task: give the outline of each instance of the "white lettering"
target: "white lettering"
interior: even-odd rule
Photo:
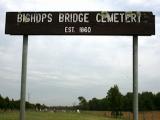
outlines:
[[[59,13],[59,22],[69,22],[67,23],[71,22],[75,22],[73,23],[79,22],[83,22],[88,23],[89,22],[88,15],[89,17],[89,13]]]
[[[82,33],[91,33],[91,29],[92,31],[91,27],[79,27],[79,32]]]
[[[131,22],[136,22],[136,14],[134,13],[132,13],[131,18]]]
[[[36,20],[35,14],[31,14],[31,19],[30,17],[31,22],[35,22],[35,18]]]
[[[74,27],[65,27],[65,33],[68,33],[75,32]]]
[[[119,13],[115,13],[114,16],[114,22],[119,22],[118,18],[116,17],[120,14]]]
[[[30,23],[28,22],[33,23],[38,23],[47,21],[48,22],[52,22],[52,17],[53,17],[51,13],[18,13],[17,16],[17,23],[22,23],[20,22],[26,23]]]
[[[113,12],[111,15],[108,13],[106,14],[107,22],[113,22]]]
[[[27,14],[23,14],[23,19],[24,17],[23,22],[25,22],[26,23],[30,21],[30,14],[28,12]]]
[[[69,13],[66,13],[65,16],[65,22],[70,22],[70,17]]]
[[[130,12],[129,14],[128,12],[125,16],[125,22],[128,23],[131,21],[129,20],[131,16]]]
[[[121,20],[120,20],[123,24],[124,20],[124,13],[120,13]]]
[[[96,18],[96,22],[101,22],[101,20],[99,19],[101,16],[101,14],[99,13],[97,13]]]
[[[97,13],[95,18],[96,20],[96,22],[101,23],[107,23],[105,22],[110,23],[108,22],[117,23],[136,23],[136,22],[140,23],[141,18],[141,14],[139,13],[131,12],[121,13],[113,12],[115,13],[104,12],[100,12],[102,13]]]
[[[85,13],[84,16],[84,21],[85,23],[89,23],[89,18],[88,20],[89,13]]]
[[[138,19],[139,24],[141,21],[141,13],[139,12],[137,13]]]
[[[48,18],[46,17],[48,16],[44,13],[43,15],[42,13],[42,22],[44,22],[44,19]]]
[[[77,22],[78,21],[78,14],[70,14],[69,18],[70,17],[70,21],[68,21],[68,22]],[[66,21],[67,22],[67,21]]]
[[[36,23],[40,23],[41,21],[41,14],[39,13],[37,14],[36,15]]]
[[[80,13],[79,16],[79,22],[83,22],[83,13]],[[85,18],[84,17],[84,19],[85,19]]]
[[[140,23],[141,21],[141,13],[139,12],[98,12],[95,17],[95,21],[98,23]],[[17,23],[35,23],[52,22],[53,20],[54,14],[50,13],[33,13],[35,12],[29,13],[20,13],[20,11],[17,15]],[[61,12],[63,13],[59,13],[58,18],[58,22],[63,23],[61,22],[72,23],[89,23],[89,13],[85,13],[81,12],[75,13],[70,12],[66,13],[67,12]]]
[[[22,22],[22,14],[20,13],[18,13],[17,17],[17,21],[18,23]]]
[[[64,20],[64,14],[60,13],[59,14],[59,22],[63,22]]]
[[[52,14],[50,12],[48,15],[48,22],[52,22]]]

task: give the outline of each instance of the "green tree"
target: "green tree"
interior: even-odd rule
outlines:
[[[139,99],[140,103],[139,101],[140,106],[140,110],[153,110],[154,108],[154,96],[152,92],[142,92],[142,93],[139,97]]]
[[[97,98],[92,98],[92,100],[89,100],[89,106],[90,110],[98,110],[99,106],[98,107],[98,102],[99,102]]]
[[[158,92],[155,96],[154,102],[155,104],[156,110],[160,110],[160,92]]]
[[[80,102],[79,104],[79,108],[84,110],[88,110],[88,104],[86,99],[82,96],[78,97],[78,98]]]
[[[99,111],[100,110],[105,111],[103,110],[108,110],[109,106],[108,108],[108,102],[107,98],[105,98],[98,100]]]
[[[41,109],[41,104],[39,103],[36,104],[36,109],[39,110]]]
[[[120,109],[121,111],[122,107],[122,100],[123,102],[122,98],[122,94],[121,94],[117,85],[114,85],[114,87],[111,87],[109,91],[107,93],[107,97],[109,104],[111,112],[112,110],[112,115],[116,117],[119,115],[121,115]]]
[[[13,98],[10,102],[10,109],[13,110],[14,108],[14,100]]]
[[[131,113],[133,106],[132,108],[133,104],[133,93],[129,92],[124,96],[123,103],[123,110],[128,111],[130,111]]]
[[[4,99],[0,94],[0,109],[4,109]]]

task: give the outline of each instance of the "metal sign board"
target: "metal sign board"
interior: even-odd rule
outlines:
[[[126,11],[119,12],[113,11],[115,12],[107,12],[109,11],[103,12],[99,11],[99,12],[88,12],[82,11],[84,12],[77,11],[79,12],[7,12],[6,15],[6,21],[5,32],[6,34],[19,35],[154,35],[155,33],[155,16],[151,13],[153,12],[139,12],[135,11],[125,12]]]

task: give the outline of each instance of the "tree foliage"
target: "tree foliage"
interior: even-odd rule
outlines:
[[[107,97],[106,95],[109,104],[109,108],[112,112],[112,115],[118,117],[116,116],[120,115],[120,111],[122,110],[122,106],[123,102],[121,101],[123,101],[122,96],[122,94],[121,94],[117,85],[114,85],[114,87],[111,87],[109,91],[107,93]]]
[[[79,104],[79,108],[83,110],[88,110],[105,111],[112,111],[112,114],[116,116],[121,114],[121,111],[128,111],[132,112],[134,110],[132,109],[133,103],[133,93],[129,92],[124,95],[120,92],[118,87],[119,86],[115,85],[114,86],[110,88],[107,92],[106,97],[102,98],[103,99],[92,98],[92,99],[87,101],[84,97],[81,96],[81,99],[79,99],[80,103]],[[156,110],[160,110],[160,92],[156,93],[158,94],[154,94],[151,92],[141,92],[143,93],[139,93],[139,110],[141,111]]]
[[[19,110],[20,108],[20,100],[9,99],[9,97],[3,98],[0,94],[0,109],[5,111],[6,110]],[[35,109],[36,107],[36,105],[28,102],[26,102],[26,109]],[[40,106],[42,106],[41,104]]]
[[[105,97],[101,99],[96,98],[92,98],[92,99],[87,101],[83,96],[78,97],[79,101],[79,105],[77,106],[53,106],[49,107],[43,104],[42,105],[39,103],[34,104],[27,102],[26,103],[26,107],[27,109],[42,110],[46,108],[49,109],[64,110],[74,110],[78,109],[85,110],[108,111],[112,111],[113,115],[119,115],[120,113],[120,111],[132,111],[133,97],[133,93],[129,92],[125,95],[122,94],[119,90],[118,86],[116,85],[115,85],[109,89],[106,93],[106,97]],[[156,110],[160,110],[160,92],[154,94],[151,92],[141,92],[143,93],[139,93],[139,110],[141,111]],[[19,110],[20,106],[20,100],[9,99],[9,97],[4,97],[0,95],[0,110],[12,110],[16,109]]]

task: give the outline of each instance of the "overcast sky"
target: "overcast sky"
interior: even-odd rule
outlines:
[[[29,36],[28,61],[27,88],[27,101],[29,96],[29,101],[34,103],[38,102],[50,105],[71,105],[74,103],[78,104],[77,96],[83,96],[88,99],[95,97],[98,98],[104,98],[108,89],[112,86],[116,84],[119,86],[121,92],[125,94],[132,91],[132,37],[110,36]],[[139,92],[146,91],[151,91],[155,93],[160,91],[160,0],[114,0],[116,1],[108,0],[1,0],[0,3],[0,94],[5,97],[8,96],[11,98],[18,99],[20,98],[21,65],[22,49],[22,36],[15,36],[5,35],[5,17],[6,11],[152,11],[156,18],[156,35],[147,37],[139,37]]]

